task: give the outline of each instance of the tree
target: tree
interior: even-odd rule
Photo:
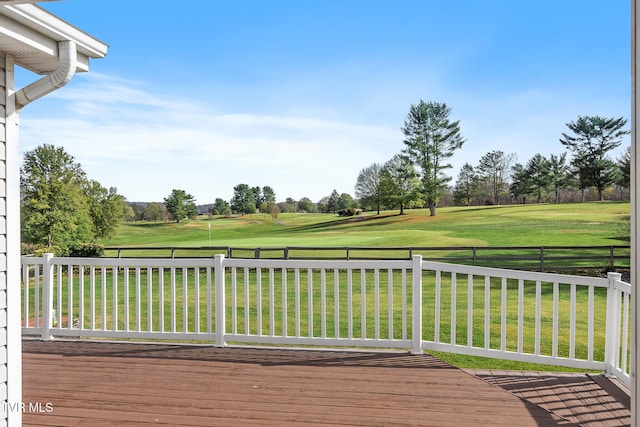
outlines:
[[[182,219],[192,217],[197,215],[197,209],[194,197],[183,190],[173,189],[171,194],[164,199],[165,206],[167,210],[172,216],[175,221],[179,223]]]
[[[92,241],[92,225],[88,205],[88,199],[84,190],[87,181],[86,176],[79,163],[61,147],[45,144],[25,153],[23,164],[20,171],[21,206],[22,228],[21,232],[23,242],[52,247],[57,245],[64,254],[76,243]]]
[[[502,194],[508,186],[508,173],[515,158],[515,154],[505,154],[503,151],[495,150],[485,154],[480,160],[477,168],[478,174],[485,182],[488,186],[492,204],[500,204]]]
[[[512,168],[512,176],[511,183],[509,187],[511,194],[516,200],[522,196],[522,203],[525,204],[526,202],[526,196],[532,192],[532,187],[529,174],[526,168],[520,163],[516,163]]]
[[[264,201],[262,194],[262,189],[258,186],[250,188],[253,194],[254,206],[259,209]]]
[[[137,222],[144,219],[144,212],[146,208],[145,204],[139,203],[128,203],[128,204],[132,209],[134,212],[134,218]]]
[[[563,153],[558,156],[552,154],[549,158],[549,186],[553,189],[555,202],[557,205],[560,201],[560,190],[570,186],[572,174],[571,173],[570,167],[566,162],[566,153]]]
[[[621,144],[623,136],[629,134],[628,130],[621,129],[626,125],[627,120],[623,118],[605,118],[598,116],[579,116],[577,121],[567,123],[566,126],[572,131],[573,135],[562,133],[561,143],[573,152],[574,156],[572,162],[578,173],[580,181],[580,188],[595,187],[598,193],[598,199],[603,200],[604,189],[617,181],[619,173],[616,165],[606,154]]]
[[[285,201],[286,202],[281,202],[277,203],[278,206],[281,212],[288,213],[295,213],[296,209],[296,203],[292,204],[288,203]]]
[[[307,212],[307,213],[311,213],[316,211],[316,207],[314,203],[308,198],[306,197],[302,197],[297,203],[297,207],[298,211]]]
[[[550,183],[549,162],[545,157],[538,153],[531,158],[527,163],[526,168],[526,173],[530,184],[537,197],[537,203],[541,203],[542,195],[547,189]]]
[[[134,221],[136,217],[136,214],[134,210],[129,204],[125,203],[123,207],[123,216],[125,221],[130,222]]]
[[[318,212],[325,213],[326,213],[330,212],[329,205],[329,197],[324,196],[321,200],[319,200],[316,205]]]
[[[89,213],[91,218],[93,239],[99,238],[101,239],[113,236],[119,225],[123,221],[124,215],[124,207],[125,205],[123,196],[119,195],[115,186],[107,189],[94,180],[87,182],[86,190],[89,206]]]
[[[144,219],[148,221],[153,221],[157,223],[158,220],[162,220],[168,218],[168,212],[165,206],[159,203],[149,203],[146,208],[144,212]]]
[[[263,187],[262,188],[262,192],[263,196],[262,197],[262,201],[268,203],[266,204],[271,204],[276,202],[276,195],[274,189],[269,186],[265,186]]]
[[[338,208],[338,204],[340,197],[340,196],[336,189],[334,189],[331,194],[328,198],[326,206],[328,212],[336,213],[336,212]]]
[[[277,218],[281,211],[280,207],[275,203],[270,203],[267,207],[267,211],[270,215],[272,219],[273,222],[275,222]]]
[[[243,215],[249,213],[256,213],[256,202],[254,193],[250,187],[246,184],[240,184],[234,187],[234,195],[231,201],[230,205],[233,212],[240,213]]]
[[[213,206],[210,211],[211,214],[216,215],[223,215],[227,216],[231,213],[231,209],[229,203],[223,199],[221,198],[216,198]]]
[[[351,195],[347,193],[341,193],[338,199],[337,198],[336,208],[338,211],[350,208],[354,208],[356,205],[355,201]]]
[[[411,161],[405,156],[397,154],[384,165],[381,172],[380,183],[380,187],[381,199],[384,204],[393,207],[399,207],[400,211],[400,215],[404,214],[404,208],[413,202],[419,199],[419,195],[418,188],[420,184],[417,173]]]
[[[453,194],[455,203],[470,206],[475,198],[480,194],[480,185],[478,176],[475,170],[471,164],[465,163],[461,169],[454,187]]]
[[[417,105],[412,105],[406,118],[402,130],[405,136],[404,143],[406,147],[403,151],[408,156],[420,170],[421,174],[422,192],[431,216],[436,216],[436,209],[439,199],[444,193],[451,178],[444,175],[444,171],[453,166],[445,161],[453,156],[454,152],[462,147],[464,140],[461,135],[459,121],[450,121],[449,116],[452,110],[443,103],[425,102],[421,100]]]
[[[630,188],[630,184],[631,178],[630,179],[631,169],[631,146],[628,146],[624,152],[621,158],[618,159],[618,166],[620,171],[618,183],[621,187],[626,188]]]
[[[376,208],[378,216],[380,213],[380,206],[382,197],[381,190],[381,177],[382,165],[374,162],[373,164],[361,170],[358,176],[355,188],[355,196],[359,199],[362,204],[371,204]]]

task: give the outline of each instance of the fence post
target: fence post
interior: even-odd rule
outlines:
[[[42,295],[42,328],[41,339],[48,341],[52,339],[51,330],[54,313],[53,308],[53,267],[52,258],[55,256],[51,253],[45,253],[43,256],[43,272]]]
[[[621,273],[608,272],[607,277],[609,282],[607,290],[606,322],[605,345],[605,375],[612,375],[612,369],[616,363],[616,355],[619,350],[620,324],[620,292],[615,289],[615,282],[621,280]]]
[[[614,267],[614,263],[615,265],[614,258],[614,246],[610,246],[609,251],[609,257],[610,259],[609,266],[612,270]]]
[[[225,321],[225,278],[224,255],[218,254],[214,256],[215,279],[214,283],[215,291],[215,347],[222,347],[226,346],[224,337],[226,328]]]
[[[414,255],[412,258],[412,347],[411,354],[418,355],[424,354],[421,346],[422,342],[422,255]]]

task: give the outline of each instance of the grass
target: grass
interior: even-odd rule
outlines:
[[[290,257],[345,257],[345,250],[329,250],[328,247],[463,247],[532,246],[607,246],[628,245],[630,203],[614,202],[595,203],[550,205],[525,205],[440,208],[436,217],[429,217],[427,209],[411,210],[405,215],[398,215],[397,211],[384,211],[379,215],[372,213],[346,219],[330,214],[281,214],[274,223],[269,215],[257,214],[231,218],[217,217],[211,218],[203,217],[183,223],[129,223],[122,226],[115,237],[100,242],[111,247],[141,248],[139,251],[126,251],[124,256],[171,256],[170,249],[163,252],[144,250],[145,247],[200,247],[205,246],[243,248],[262,248],[261,257],[282,257],[284,252],[268,249],[288,247],[307,247],[328,248],[320,250],[295,250],[290,253]],[[563,260],[553,260],[554,257],[578,256],[582,261],[572,260],[576,266],[606,268],[607,259],[591,260],[592,256],[607,257],[608,251],[583,249],[579,251],[555,250],[545,253],[545,267],[552,269],[562,266]],[[518,251],[477,250],[478,265],[523,268],[535,268],[535,261],[511,262],[479,260],[485,258],[524,255],[535,260],[540,258],[538,249]],[[457,257],[468,263],[473,254],[470,250],[416,251],[426,257]],[[408,251],[380,252],[351,250],[350,256],[355,257],[408,257]],[[628,250],[616,249],[615,255],[623,258],[615,261],[616,265],[628,266]],[[184,250],[176,252],[176,256],[208,256],[224,250],[194,253]],[[236,251],[233,256],[254,258],[254,251]],[[116,251],[108,251],[107,256],[116,256]]]
[[[362,216],[345,219],[332,214],[280,214],[274,223],[269,215],[255,214],[232,218],[216,217],[212,219],[204,217],[184,223],[130,223],[122,225],[115,237],[100,242],[107,246],[222,246],[255,247],[310,246],[552,246],[616,245],[628,243],[628,225],[630,206],[628,202],[603,202],[595,203],[548,205],[522,205],[475,207],[450,207],[438,209],[436,217],[428,217],[428,210],[409,210],[406,215],[399,216],[396,211],[387,211],[380,214],[366,213]]]

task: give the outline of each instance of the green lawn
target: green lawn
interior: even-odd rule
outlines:
[[[280,214],[274,223],[269,215],[255,214],[232,218],[215,217],[211,219],[204,217],[184,223],[132,223],[122,225],[115,237],[100,242],[107,246],[222,246],[245,247],[322,246],[500,246],[614,245],[627,244],[630,209],[629,203],[615,202],[549,205],[524,205],[439,208],[435,217],[428,217],[428,210],[411,210],[401,216],[395,211],[384,211],[379,215],[367,212],[360,216],[347,219],[331,214]]]
[[[238,248],[329,247],[350,247],[352,257],[383,257],[406,258],[409,251],[357,251],[352,247],[467,247],[532,246],[607,246],[628,245],[629,225],[629,203],[605,202],[596,203],[549,205],[526,205],[440,208],[436,217],[428,217],[428,210],[411,210],[405,215],[398,215],[397,211],[370,213],[346,219],[330,214],[281,214],[274,223],[269,215],[257,214],[231,218],[216,217],[210,218],[203,217],[183,223],[125,223],[114,238],[100,242],[107,246],[137,248],[154,247],[200,247],[205,246]],[[605,268],[608,264],[606,260],[590,261],[589,256],[607,256],[609,252],[601,249],[597,251],[552,251],[545,255],[545,268],[560,268],[565,261],[552,261],[553,256],[579,256],[581,260],[571,261],[573,266]],[[481,257],[512,256],[519,253],[486,249],[477,251],[478,265],[520,268],[535,268],[535,261],[506,264],[501,261],[481,261]],[[289,252],[291,257],[345,257],[345,250],[297,250]],[[443,250],[438,252],[417,251],[426,257],[463,257],[467,263],[474,254],[469,250]],[[171,251],[154,252],[141,250],[127,251],[124,256],[171,256]],[[624,259],[615,261],[615,266],[628,266],[628,250],[616,249],[615,255]],[[283,251],[262,250],[260,258],[283,257]],[[183,251],[176,252],[177,256],[208,256],[212,254]],[[539,259],[538,249],[519,252],[534,260]],[[234,251],[234,257],[254,257],[254,251]],[[107,251],[106,256],[116,256],[116,251]],[[225,252],[219,249],[211,252]]]

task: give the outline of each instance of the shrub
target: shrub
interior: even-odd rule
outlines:
[[[362,211],[361,209],[350,208],[346,208],[339,211],[338,210],[338,215],[341,216],[350,216],[359,215],[363,212]]]
[[[42,257],[46,253],[52,253],[56,256],[62,256],[66,255],[65,251],[59,246],[55,245],[49,246],[43,244],[23,243],[21,245],[21,255],[32,255],[38,257]]]
[[[93,257],[91,258],[102,257],[104,254],[104,246],[96,243],[82,243],[75,246],[70,249],[70,256],[75,257]]]

